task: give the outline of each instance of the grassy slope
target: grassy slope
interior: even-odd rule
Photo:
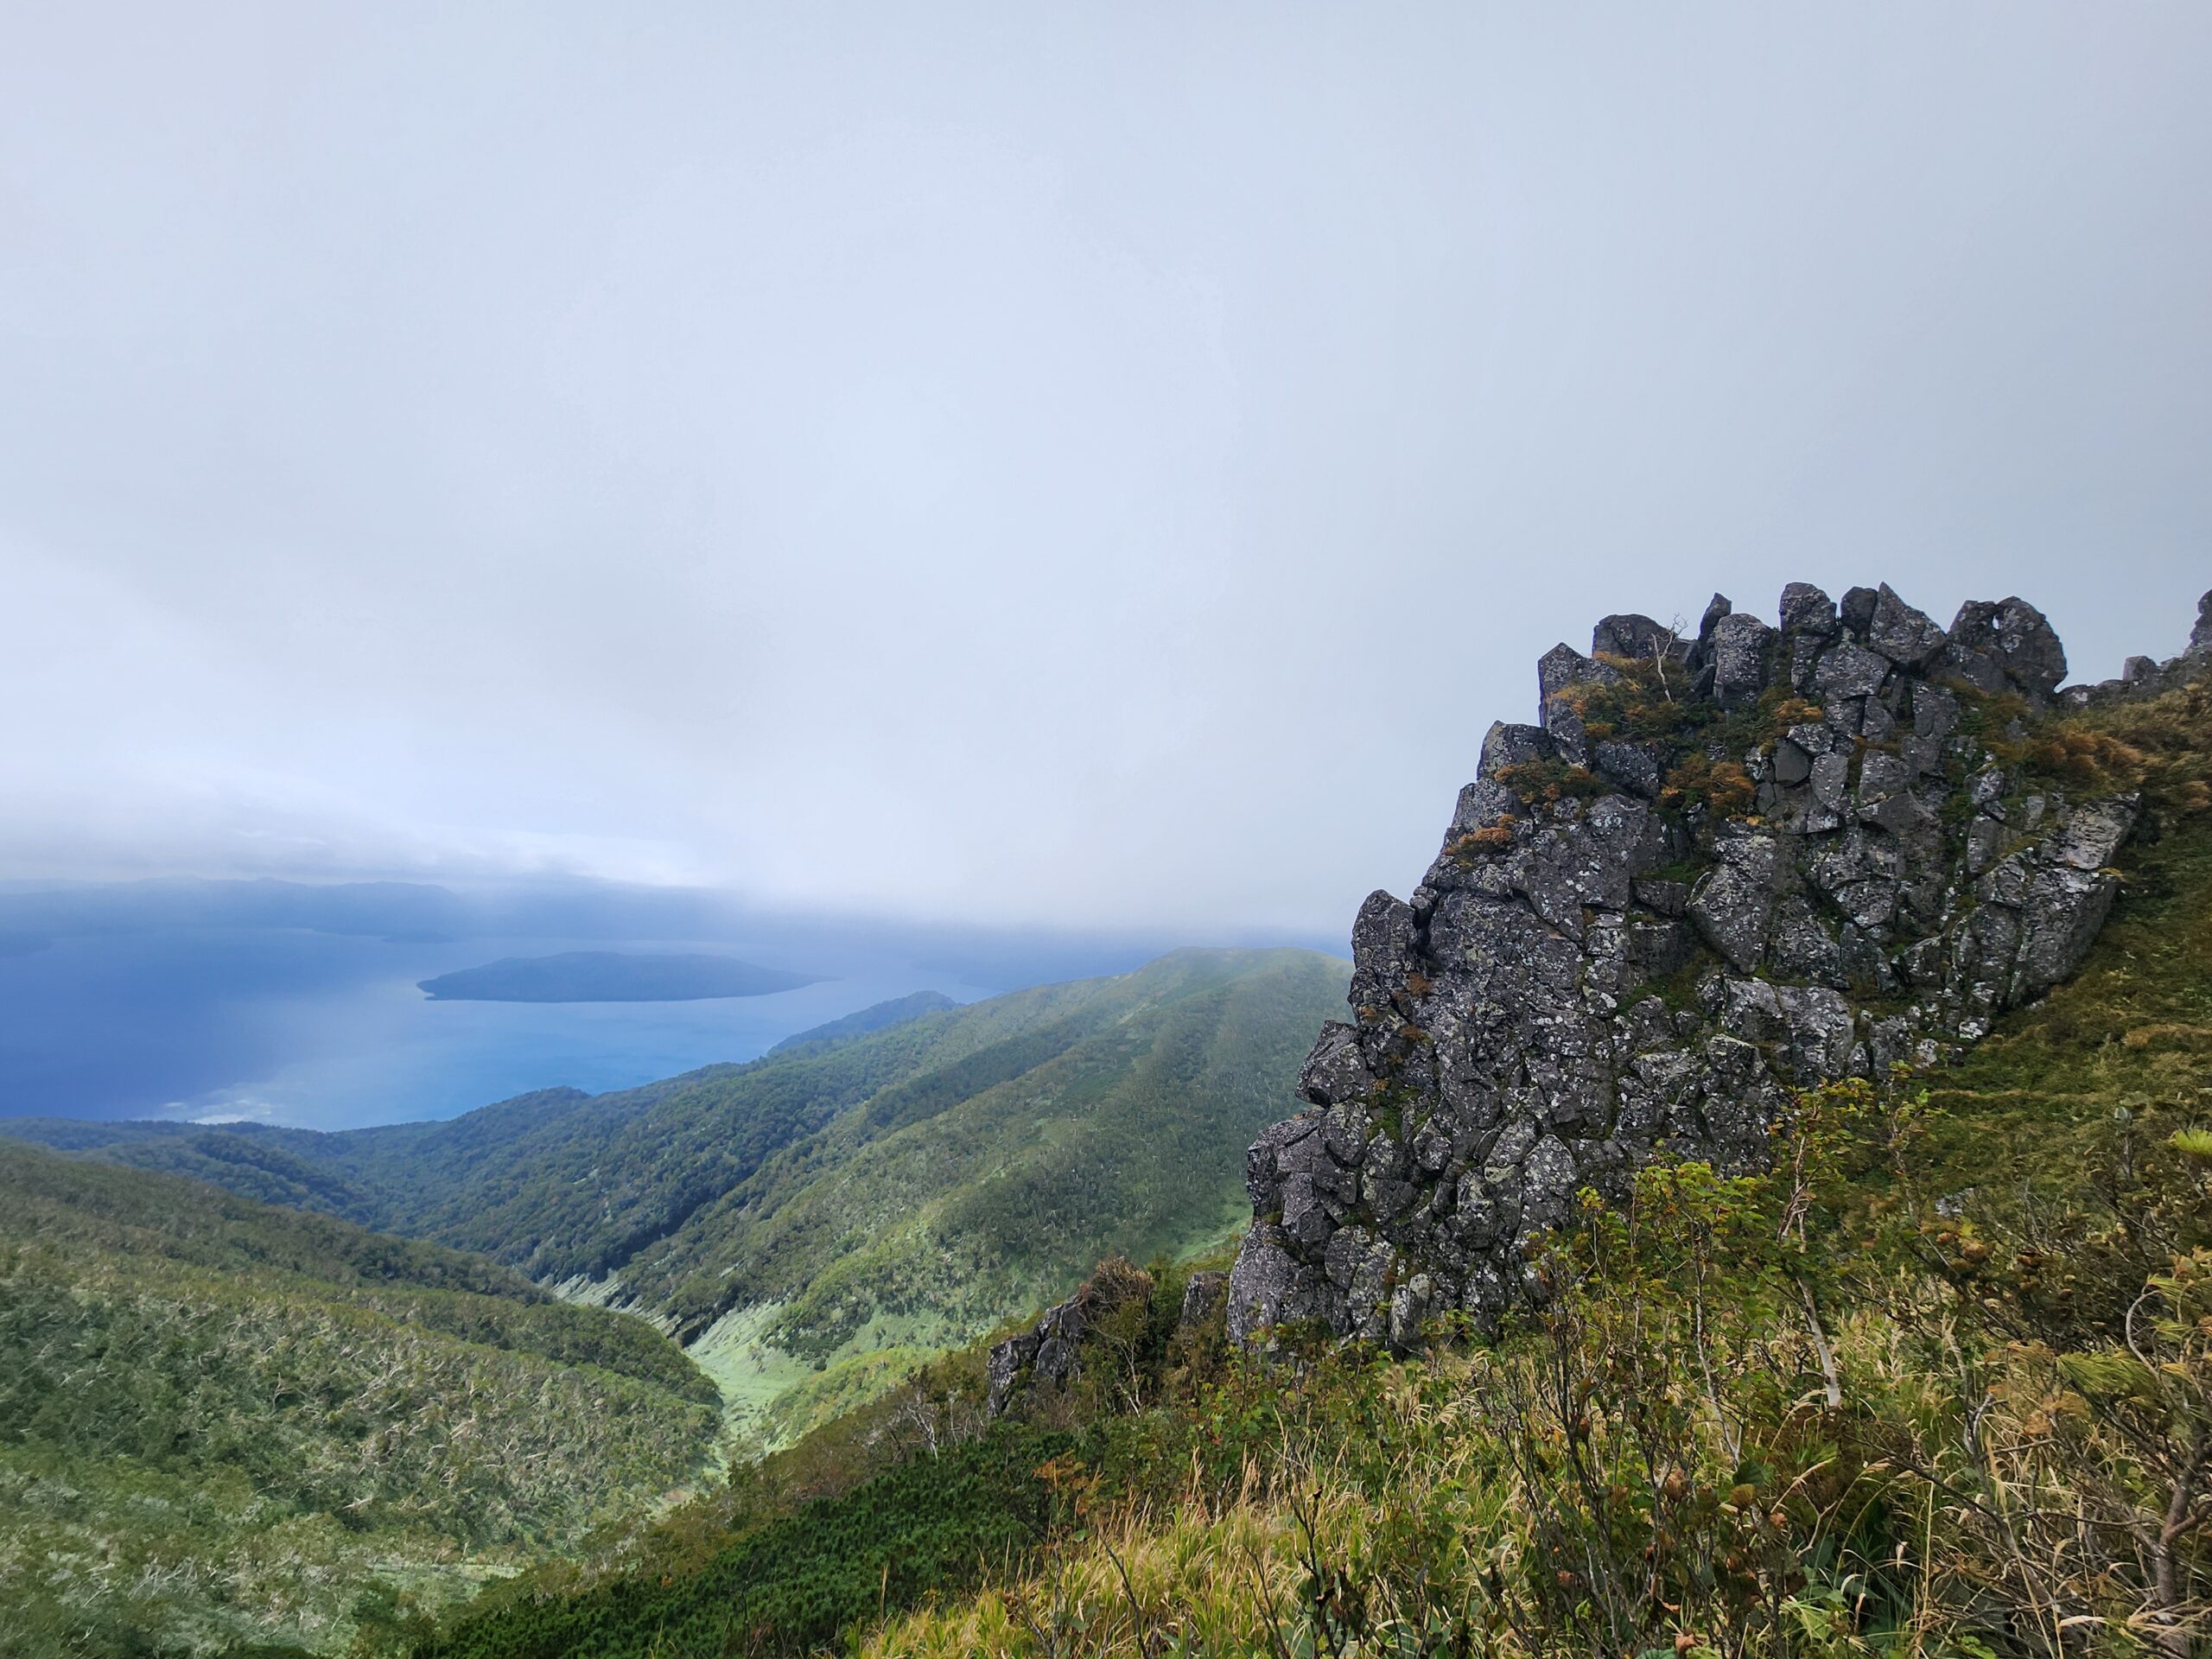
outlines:
[[[1957,1065],[1917,1079],[1936,1114],[1904,1173],[1923,1205],[1876,1249],[1877,1220],[1831,1234],[1805,1273],[1827,1281],[1847,1405],[1823,1421],[1808,1410],[1824,1378],[1789,1309],[1730,1285],[1726,1261],[1694,1314],[1722,1351],[1707,1367],[1662,1351],[1662,1410],[1636,1400],[1637,1363],[1584,1330],[1583,1379],[1559,1347],[1536,1343],[1309,1379],[1300,1398],[1265,1403],[1289,1482],[1255,1500],[1252,1469],[1204,1493],[1198,1458],[1249,1431],[1255,1413],[1237,1389],[1152,1425],[1111,1424],[1092,1457],[1141,1493],[1046,1554],[1041,1570],[975,1597],[886,1619],[852,1649],[879,1659],[1033,1653],[1040,1615],[1094,1634],[1084,1651],[1141,1656],[1166,1631],[1198,1651],[1314,1651],[1333,1629],[1316,1589],[1402,1630],[1486,1643],[1478,1650],[1546,1656],[1592,1651],[1595,1618],[1587,1558],[1541,1559],[1581,1504],[1574,1469],[1604,1468],[1632,1522],[1692,1544],[1708,1529],[1720,1567],[1770,1549],[1770,1624],[1753,1599],[1732,1642],[1707,1624],[1651,1618],[1650,1650],[1821,1656],[2044,1655],[2066,1644],[2056,1631],[2096,1629],[2117,1652],[2158,1652],[2162,1616],[2199,1633],[2212,1628],[2212,1516],[2200,1496],[2176,1541],[2176,1598],[2159,1613],[2154,1558],[2140,1542],[2175,1523],[2173,1471],[2212,1446],[2212,1312],[2196,1286],[2212,1273],[2212,1163],[2166,1150],[2171,1134],[2212,1123],[2212,699],[2202,687],[2054,723],[2127,744],[2120,777],[2053,780],[2145,790],[2144,830],[2118,856],[2123,894],[2078,975],[2037,1005],[2012,1012]],[[1561,1457],[1590,1417],[1527,1407],[1553,1388],[1666,1445],[1651,1424],[1675,1414],[1675,1469],[1713,1459],[1671,1522],[1655,1519],[1669,1464],[1600,1445]],[[1628,1329],[1686,1316],[1685,1294],[1664,1282],[1628,1293],[1600,1276],[1591,1300],[1626,1305]],[[1762,1441],[1808,1466],[1744,1504],[1738,1457]],[[1732,1427],[1681,1409],[1702,1394],[1726,1407]],[[1971,1192],[1965,1223],[1957,1215],[1945,1190]]]
[[[607,1580],[561,1599],[511,1596],[421,1649],[425,1659],[547,1659],[570,1655],[794,1653],[835,1649],[841,1630],[927,1597],[956,1592],[1028,1556],[1047,1536],[1056,1497],[1039,1473],[1071,1437],[1033,1430],[1003,1429],[935,1459],[911,1461],[798,1513],[767,1517],[686,1573],[641,1573]]]
[[[2121,855],[2125,894],[2078,976],[2039,1004],[2011,1015],[1959,1066],[1929,1077],[1931,1097],[1948,1118],[1940,1150],[1962,1185],[2061,1185],[2079,1168],[2084,1151],[2116,1108],[2139,1112],[2161,1106],[2204,1113],[2212,1104],[2212,822],[2199,815],[2183,821],[2155,841],[2133,844]]]
[[[482,1579],[558,1550],[695,1477],[710,1448],[712,1386],[671,1345],[636,1319],[558,1304],[505,1268],[436,1246],[384,1237],[328,1218],[271,1208],[166,1174],[118,1168],[0,1141],[0,1653],[222,1652],[251,1640],[328,1652],[398,1618],[405,1598],[434,1606]]]

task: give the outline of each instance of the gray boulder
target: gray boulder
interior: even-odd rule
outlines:
[[[1861,587],[1854,587],[1846,591],[1840,603],[1840,621],[1845,632],[1857,640],[1863,642],[1870,628],[1879,597],[1876,589]]]
[[[1671,627],[1639,613],[1624,613],[1607,616],[1592,627],[1592,657],[1607,656],[1647,661],[1658,658],[1680,657],[1688,649]]]
[[[1711,637],[1713,695],[1723,708],[1735,708],[1756,700],[1769,683],[1770,664],[1777,636],[1776,631],[1757,617],[1736,612],[1717,620]]]
[[[1785,635],[1824,639],[1833,638],[1842,627],[1836,604],[1820,588],[1809,583],[1792,582],[1785,586],[1780,601],[1780,631]]]
[[[2038,702],[2050,699],[2064,680],[2068,666],[2063,645],[2041,612],[2026,601],[2014,597],[1998,601],[1970,601],[1962,607],[1951,626],[1945,664],[1969,683],[1986,691],[2012,690]]]
[[[1879,587],[1866,629],[1866,646],[1904,668],[1918,669],[1934,659],[1948,642],[1945,632],[1924,613],[1906,604],[1885,582]]]

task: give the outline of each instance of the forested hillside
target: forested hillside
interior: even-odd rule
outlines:
[[[620,1300],[663,1319],[716,1372],[741,1415],[770,1443],[881,1388],[906,1367],[1065,1292],[1103,1254],[1179,1254],[1224,1238],[1242,1217],[1243,1149],[1261,1127],[1289,1109],[1298,1063],[1319,1022],[1342,1010],[1347,965],[1309,950],[1180,950],[1128,975],[1036,988],[963,1007],[908,998],[892,1025],[856,1017],[746,1065],[719,1066],[617,1095],[548,1090],[452,1119],[332,1135],[245,1127],[0,1123],[69,1151],[193,1175],[271,1202],[295,1204],[491,1255],[573,1295]]]
[[[713,1386],[674,1346],[635,1318],[560,1304],[500,1265],[432,1244],[388,1238],[333,1219],[270,1207],[173,1176],[111,1166],[0,1141],[0,1652],[26,1656],[315,1651],[399,1641],[413,1619],[496,1574],[560,1552],[710,1472],[715,1419]]]

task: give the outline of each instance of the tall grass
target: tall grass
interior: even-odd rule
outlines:
[[[1062,1545],[1034,1574],[887,1622],[856,1646],[866,1656],[1378,1655],[2009,1656],[2191,1651],[2205,1632],[2212,1569],[2202,1536],[2212,1463],[2212,1190],[2188,1136],[2133,1122],[2104,1150],[2107,1196],[2066,1214],[1946,1216],[1904,1189],[1923,1123],[1916,1102],[1878,1103],[1864,1089],[1816,1096],[1790,1135],[1817,1139],[1809,1157],[1785,1152],[1772,1175],[1727,1180],[1693,1165],[1649,1171],[1624,1213],[1592,1207],[1546,1264],[1557,1294],[1507,1343],[1392,1363],[1325,1355],[1298,1371],[1233,1376],[1190,1407],[1185,1467],[1133,1471],[1109,1454],[1054,1471],[1072,1506]]]

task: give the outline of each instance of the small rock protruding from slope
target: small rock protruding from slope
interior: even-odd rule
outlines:
[[[1715,595],[1686,650],[1646,617],[1611,615],[1594,629],[1591,657],[1560,645],[1539,664],[1539,725],[1493,724],[1436,860],[1408,899],[1371,894],[1353,925],[1352,1019],[1325,1026],[1299,1081],[1310,1109],[1268,1129],[1250,1149],[1246,1176],[1255,1218],[1229,1281],[1228,1330],[1240,1341],[1289,1321],[1404,1347],[1427,1319],[1460,1311],[1486,1328],[1529,1294],[1532,1253],[1585,1186],[1618,1198],[1641,1163],[1671,1154],[1739,1170],[1764,1159],[1770,1125],[1802,1086],[1942,1060],[2075,970],[2109,912],[2118,886],[2108,868],[2140,810],[2135,796],[2073,798],[2021,769],[2022,715],[2107,696],[2107,688],[2059,692],[2066,655],[2041,611],[2018,597],[1967,604],[1947,631],[1886,585],[1852,588],[1838,604],[1810,583],[1784,588],[1777,627]],[[2212,665],[2212,595],[2183,658],[2138,680],[2157,690]]]
[[[1229,1276],[1226,1272],[1208,1270],[1193,1273],[1186,1283],[1178,1319],[1176,1334],[1180,1340],[1192,1340],[1203,1335],[1222,1314],[1225,1304]]]
[[[1033,1328],[993,1345],[986,1362],[987,1407],[994,1418],[1005,1413],[1019,1397],[1065,1391],[1084,1377],[1086,1346],[1106,1321],[1132,1304],[1147,1305],[1154,1286],[1150,1274],[1116,1256],[1103,1262],[1072,1297],[1047,1309]]]

